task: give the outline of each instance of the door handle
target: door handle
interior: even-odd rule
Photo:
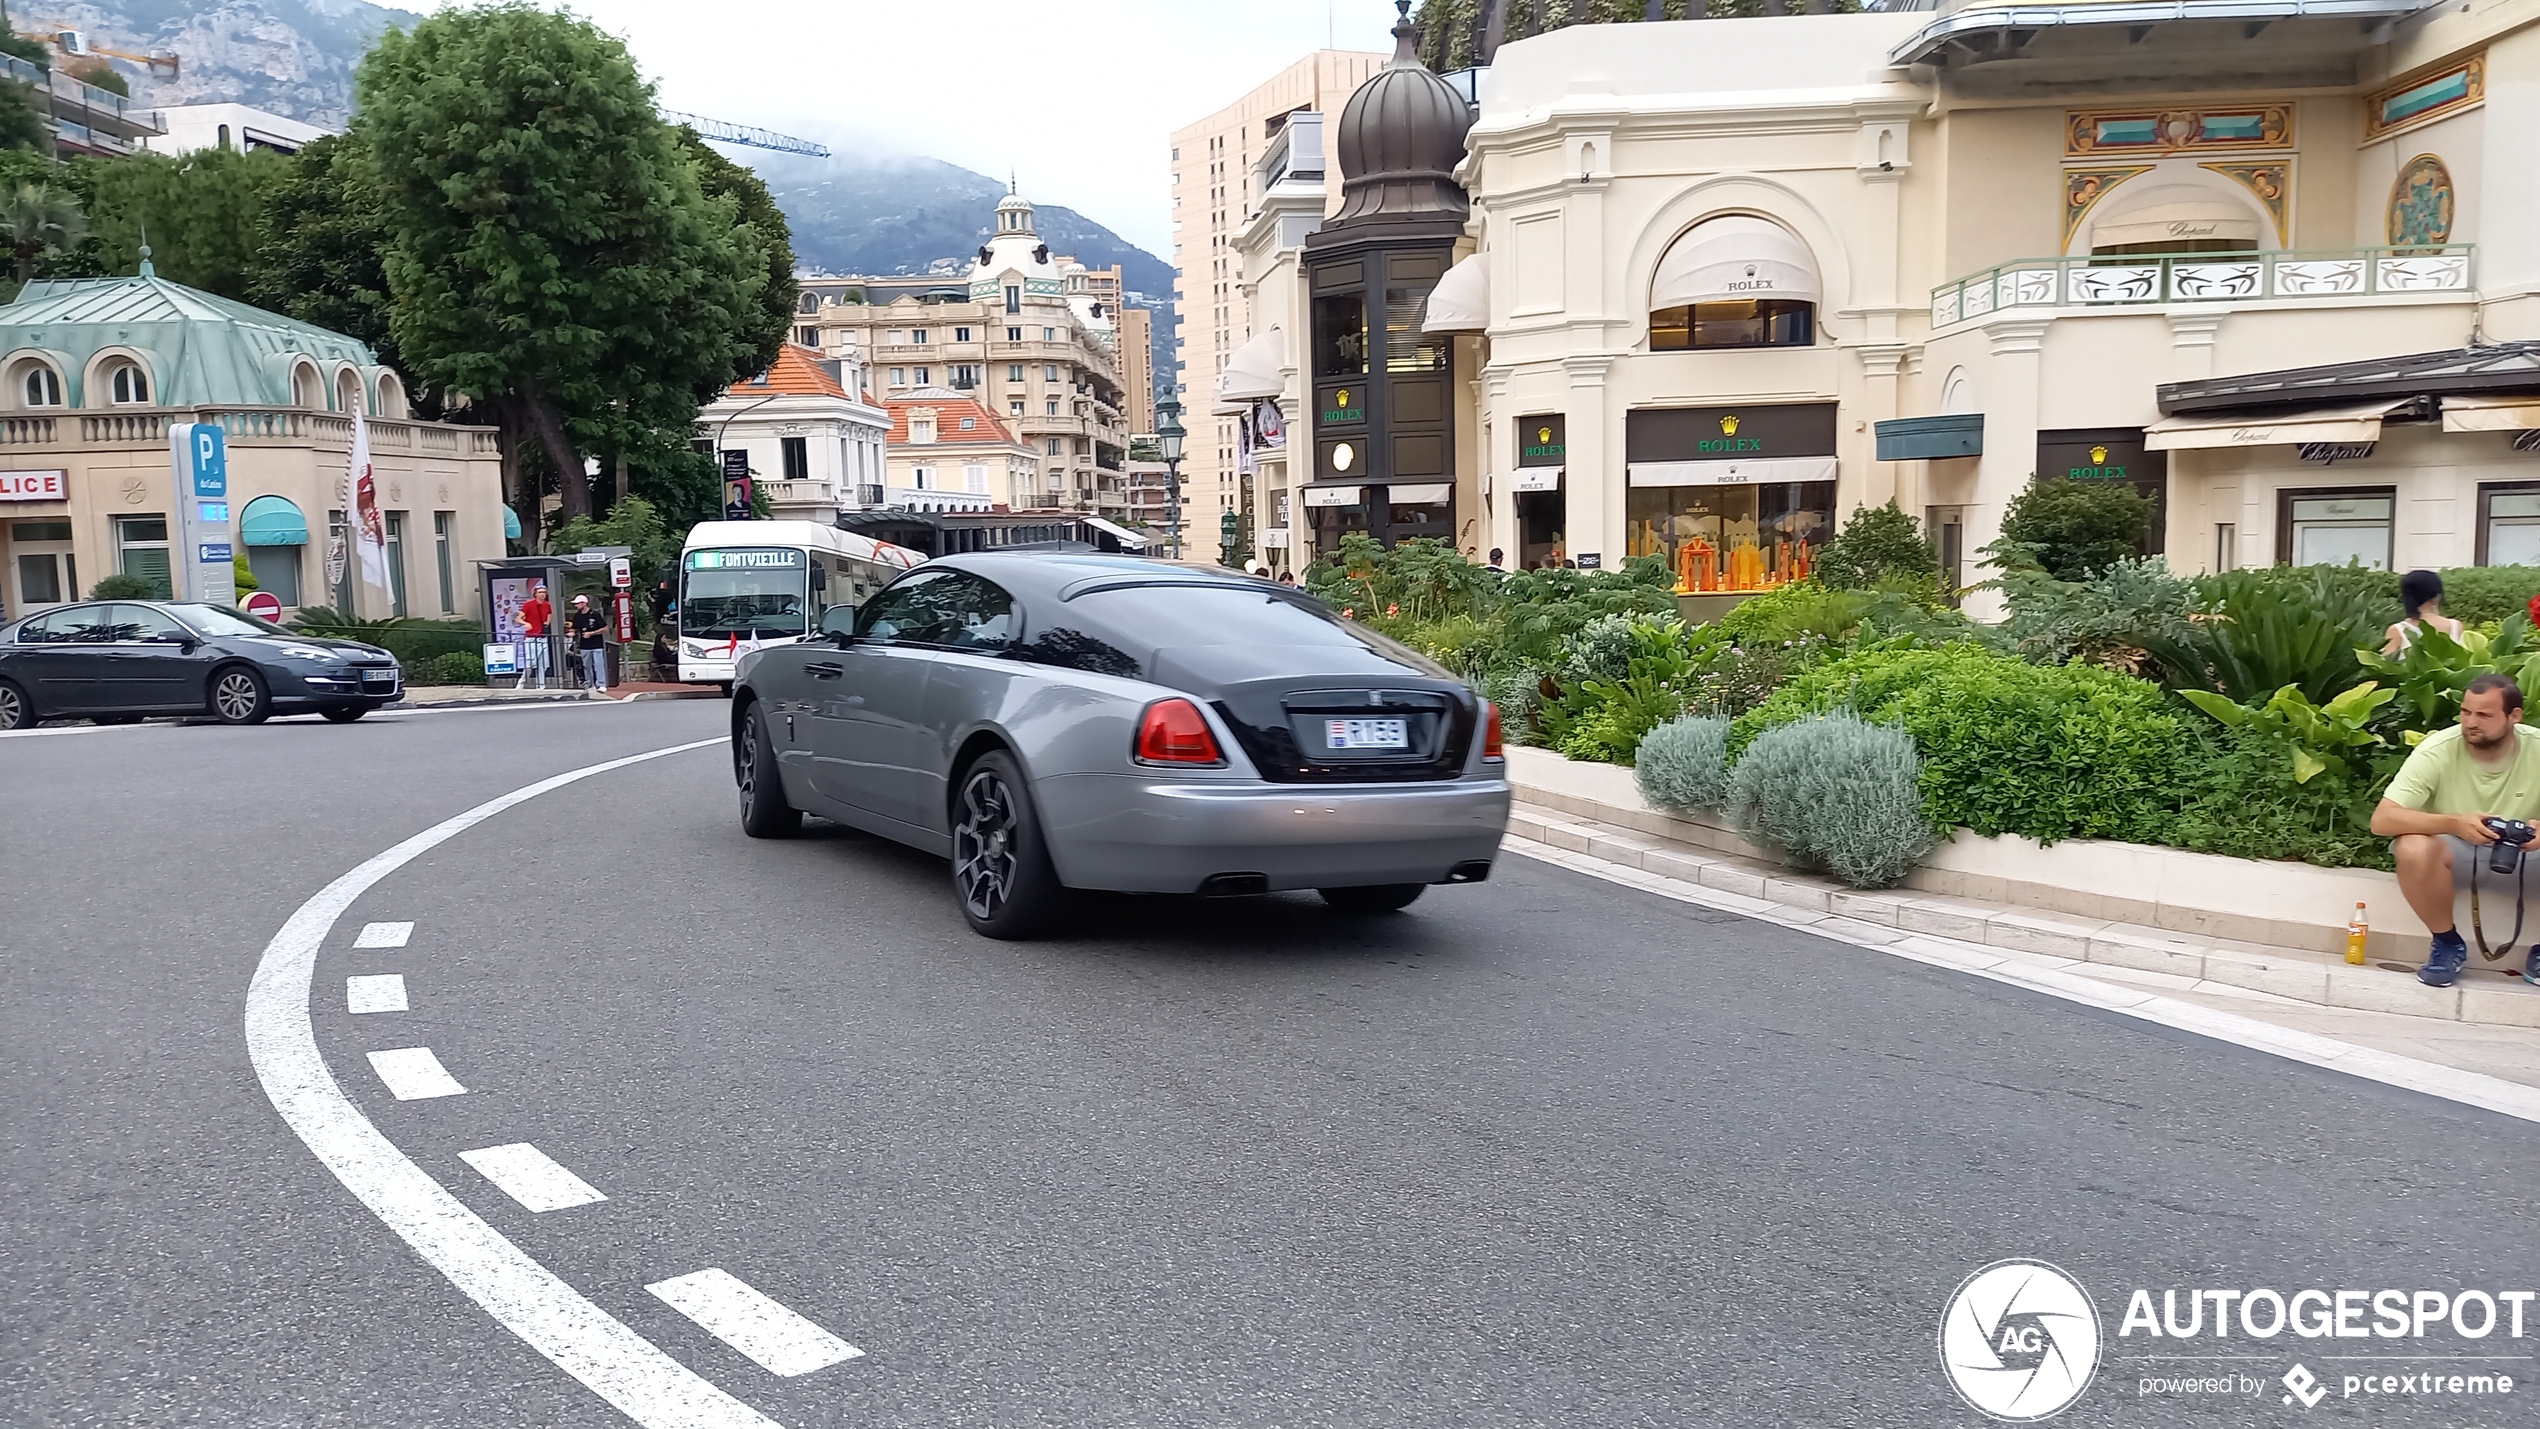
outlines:
[[[804,667],[816,678],[831,679],[842,677],[844,670],[843,665],[835,662],[811,662]]]

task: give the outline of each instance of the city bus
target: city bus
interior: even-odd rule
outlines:
[[[681,556],[677,591],[679,680],[730,686],[737,659],[751,647],[795,641],[817,632],[824,612],[833,605],[860,605],[896,575],[926,558],[920,553],[808,520],[703,521],[691,529]]]

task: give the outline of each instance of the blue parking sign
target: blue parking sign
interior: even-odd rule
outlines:
[[[222,427],[212,423],[184,424],[180,459],[192,493],[197,498],[221,498],[227,496],[225,435]]]

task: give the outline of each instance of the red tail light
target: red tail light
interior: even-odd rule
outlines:
[[[1141,763],[1164,764],[1215,765],[1225,761],[1201,711],[1188,700],[1176,698],[1156,702],[1146,709],[1135,743],[1135,757]]]
[[[1482,757],[1486,760],[1504,760],[1502,723],[1500,713],[1494,702],[1484,701],[1486,717],[1484,745]]]

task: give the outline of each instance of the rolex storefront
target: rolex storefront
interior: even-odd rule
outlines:
[[[1640,409],[1625,413],[1625,555],[1666,558],[1680,596],[1751,594],[1806,578],[1814,571],[1816,552],[1833,529],[1837,504],[1834,403]]]

